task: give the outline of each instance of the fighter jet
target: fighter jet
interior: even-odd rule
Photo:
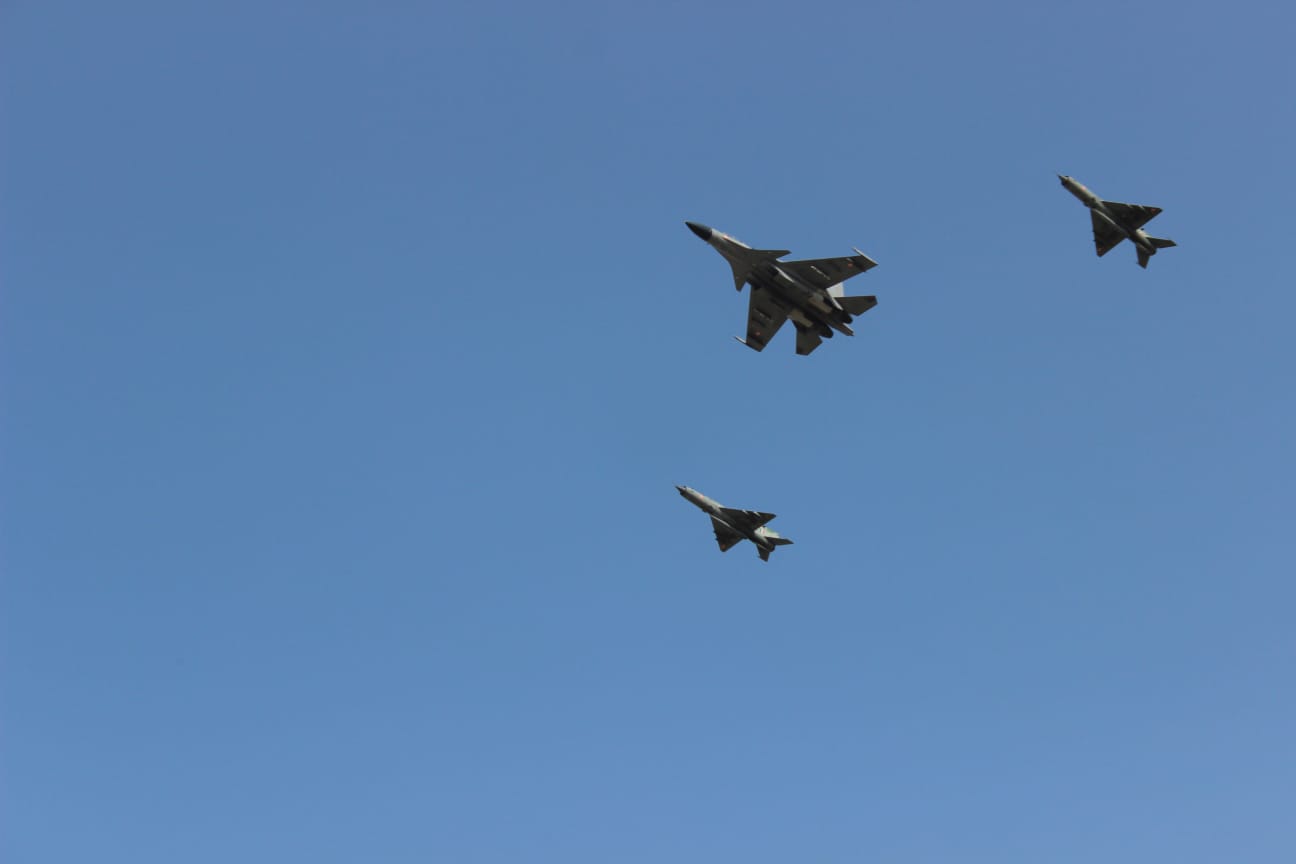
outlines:
[[[733,272],[735,288],[740,292],[746,283],[751,285],[746,339],[736,339],[759,353],[789,317],[797,329],[796,354],[809,356],[821,343],[822,338],[831,338],[834,331],[854,336],[850,326],[853,316],[862,314],[876,305],[876,296],[843,296],[843,282],[876,266],[876,262],[857,250],[855,256],[783,262],[776,260],[791,253],[786,250],[756,250],[728,235],[701,224],[686,221],[690,230],[709,244],[727,260]]]
[[[740,541],[746,539],[756,545],[760,558],[767,562],[771,553],[777,546],[790,545],[792,541],[763,526],[775,518],[775,514],[727,508],[697,491],[685,486],[675,486],[682,496],[710,516],[717,541],[722,552],[726,552]]]
[[[1094,239],[1098,256],[1103,256],[1123,240],[1128,239],[1136,248],[1139,266],[1146,268],[1151,256],[1160,248],[1173,247],[1177,245],[1173,240],[1149,236],[1141,227],[1163,211],[1158,207],[1120,203],[1100,199],[1086,187],[1069,176],[1058,175],[1062,185],[1091,210]]]

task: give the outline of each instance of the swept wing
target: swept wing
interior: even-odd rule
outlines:
[[[784,262],[779,262],[779,268],[802,281],[825,290],[877,266],[876,262],[861,252],[853,256],[819,259],[812,259]]]
[[[1152,206],[1128,204],[1118,202],[1102,201],[1103,205],[1114,218],[1124,226],[1131,231],[1139,229],[1157,215],[1162,212],[1161,208]]]
[[[1126,204],[1118,202],[1103,201],[1102,204],[1111,216],[1129,231],[1136,231],[1161,212],[1161,208],[1149,206]],[[1091,215],[1095,245],[1098,256],[1103,256],[1126,237],[1095,210]]]
[[[1125,236],[1109,221],[1096,211],[1091,211],[1091,218],[1093,230],[1093,234],[1096,250],[1099,257],[1103,256],[1123,240]]]
[[[787,311],[776,302],[769,291],[752,285],[749,301],[749,312],[745,344],[758,351],[762,350],[778,331],[787,318]]]
[[[722,522],[712,516],[713,528],[717,542],[721,551],[726,552],[744,538]]]
[[[775,514],[758,511],[754,511],[729,508],[721,508],[727,520],[735,524],[739,524],[752,529],[762,526],[775,518]]]

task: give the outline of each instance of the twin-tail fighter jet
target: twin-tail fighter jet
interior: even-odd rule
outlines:
[[[737,340],[757,351],[762,350],[789,317],[796,328],[796,354],[808,355],[835,332],[854,335],[850,325],[854,317],[876,306],[876,296],[844,296],[843,282],[876,266],[876,262],[857,250],[854,256],[785,262],[776,260],[790,253],[786,250],[764,250],[754,249],[724,233],[694,222],[685,222],[691,231],[710,245],[728,261],[733,272],[735,288],[740,291],[747,284],[751,285],[746,339]]]
[[[767,562],[771,553],[776,547],[794,542],[763,526],[775,518],[775,514],[755,511],[727,508],[697,491],[685,486],[676,486],[682,496],[710,516],[717,542],[721,551],[725,552],[744,539],[756,545],[760,558]]]
[[[1094,239],[1098,256],[1103,256],[1123,240],[1128,239],[1136,248],[1139,266],[1146,268],[1151,257],[1159,249],[1177,246],[1173,240],[1151,237],[1141,227],[1163,211],[1159,207],[1131,204],[1102,200],[1075,179],[1065,175],[1058,175],[1062,185],[1091,210]]]

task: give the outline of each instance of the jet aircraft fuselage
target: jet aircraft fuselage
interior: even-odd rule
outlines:
[[[741,539],[745,539],[755,544],[762,560],[768,560],[770,553],[778,546],[792,543],[774,531],[765,527],[765,523],[773,519],[773,514],[727,508],[705,495],[689,487],[676,485],[677,490],[684,498],[707,514],[711,519],[721,551],[726,551]]]
[[[801,261],[778,261],[788,250],[757,250],[727,234],[695,222],[685,222],[691,231],[724,257],[733,271],[735,289],[740,290],[749,283],[753,287],[747,339],[738,340],[758,351],[762,350],[784,320],[791,319],[798,330],[798,353],[808,354],[818,345],[820,338],[831,338],[835,332],[854,336],[851,326],[854,317],[876,305],[876,297],[845,297],[841,283],[876,266],[876,262],[856,250],[855,256]]]
[[[744,282],[769,291],[789,307],[788,316],[795,324],[816,330],[820,336],[831,338],[833,330],[853,337],[854,333],[849,326],[853,319],[851,314],[825,289],[798,278],[795,272],[782,266],[776,258],[788,253],[783,251],[778,257],[770,257],[765,250],[755,250],[730,235],[694,222],[686,222],[687,226],[698,236],[709,244],[729,262],[735,273],[736,286],[740,291]],[[742,282],[737,282],[740,271],[746,276]]]
[[[1121,239],[1127,239],[1136,247],[1140,266],[1146,267],[1148,261],[1159,249],[1175,245],[1173,241],[1152,237],[1141,226],[1160,212],[1160,208],[1124,204],[1103,200],[1074,178],[1064,175],[1058,175],[1062,185],[1091,210],[1099,256],[1103,255]]]

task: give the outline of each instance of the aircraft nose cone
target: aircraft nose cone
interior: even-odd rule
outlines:
[[[690,221],[686,221],[687,227],[697,236],[703,240],[709,242],[711,238],[713,231],[710,227]]]

